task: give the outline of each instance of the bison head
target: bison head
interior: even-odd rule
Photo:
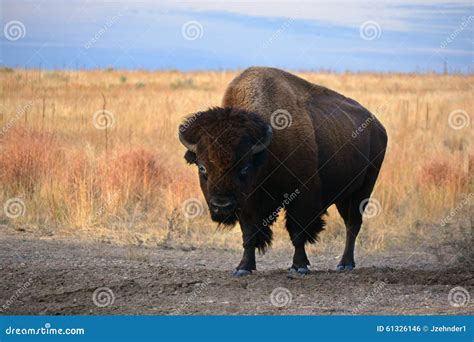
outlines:
[[[186,119],[179,129],[179,139],[186,148],[185,158],[188,163],[197,165],[199,174],[200,185],[210,210],[211,217],[214,221],[227,225],[232,225],[236,223],[241,207],[258,186],[258,176],[267,157],[266,149],[272,141],[272,128],[259,116],[253,113],[234,108],[212,108],[206,111],[195,113]]]

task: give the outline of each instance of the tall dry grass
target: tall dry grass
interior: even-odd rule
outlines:
[[[0,142],[0,203],[5,204],[9,199],[19,198],[24,205],[21,215],[2,215],[3,224],[40,231],[46,229],[54,234],[73,234],[80,237],[128,243],[147,244],[167,243],[173,241],[233,247],[240,245],[239,228],[229,232],[216,232],[215,226],[207,217],[194,168],[187,166],[182,157],[185,149],[177,141],[177,127],[185,115],[220,103],[225,88],[237,72],[169,72],[74,71],[4,70],[0,72],[2,88],[0,114],[1,121]],[[389,146],[374,197],[382,206],[379,214],[367,220],[359,243],[369,250],[378,250],[401,243],[404,238],[423,237],[428,228],[436,235],[448,214],[448,224],[460,223],[472,229],[472,214],[469,210],[469,203],[456,210],[456,215],[449,215],[473,190],[473,124],[455,130],[448,122],[449,114],[460,109],[471,115],[473,107],[471,86],[474,77],[458,75],[348,74],[300,73],[308,80],[331,88],[355,99],[376,114],[386,127],[389,135]],[[334,209],[329,210],[328,229],[321,236],[321,242],[316,249],[340,247],[344,240],[344,227]],[[106,130],[97,129],[93,123],[93,114],[104,108],[103,93],[106,109],[113,117],[114,125]],[[184,214],[183,206],[193,198],[200,200],[205,211],[196,217]],[[281,221],[276,228],[276,247],[290,245]]]

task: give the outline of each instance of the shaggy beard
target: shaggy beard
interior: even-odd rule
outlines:
[[[211,219],[219,224],[219,228],[221,225],[232,228],[237,223],[238,219],[236,213],[232,213],[230,214],[223,214],[225,215],[217,214],[211,214]]]

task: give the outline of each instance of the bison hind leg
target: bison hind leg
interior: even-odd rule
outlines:
[[[362,215],[359,210],[359,202],[354,196],[347,199],[337,202],[336,206],[345,223],[346,229],[346,238],[344,251],[340,261],[336,269],[340,271],[345,270],[351,270],[355,267],[354,254],[355,242],[361,227],[362,221]]]
[[[370,166],[365,177],[365,183],[361,188],[342,200],[336,202],[336,206],[345,223],[346,229],[346,237],[345,248],[341,259],[337,267],[337,270],[351,270],[355,267],[354,252],[356,239],[360,230],[362,223],[364,210],[369,200],[375,184],[379,171],[379,169],[374,166]]]

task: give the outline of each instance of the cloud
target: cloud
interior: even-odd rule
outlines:
[[[345,0],[336,2],[316,0],[310,1],[306,0],[300,1],[281,1],[265,0],[255,1],[239,0],[230,2],[206,1],[191,1],[176,2],[168,1],[163,2],[166,7],[184,10],[225,12],[250,16],[269,17],[290,17],[295,19],[316,21],[341,26],[358,27],[362,23],[368,20],[375,20],[384,30],[405,31],[420,29],[427,20],[445,19],[454,16],[469,15],[472,2],[463,0],[454,2],[439,1],[410,0],[392,1],[388,0],[368,1]]]
[[[396,2],[385,0],[363,2],[348,0],[337,2],[315,0],[277,1],[272,0],[223,2],[152,0],[92,2],[84,0],[69,0],[66,4],[58,0],[41,2],[29,1],[4,0],[4,20],[21,20],[28,30],[25,39],[16,42],[0,41],[4,47],[3,62],[9,65],[38,65],[38,58],[46,60],[52,68],[77,62],[82,65],[125,67],[198,69],[239,68],[254,64],[279,66],[290,68],[312,68],[368,70],[374,68],[374,61],[378,63],[379,69],[411,71],[419,67],[426,69],[439,69],[442,65],[437,57],[443,58],[459,70],[471,70],[473,21],[465,21],[472,13],[470,1],[445,2],[441,1],[402,0]],[[189,21],[197,21],[203,26],[204,32],[202,39],[191,41],[182,38],[182,26]],[[382,29],[376,40],[363,40],[360,34],[360,25],[367,21],[375,21]],[[116,16],[121,17],[109,27],[108,23]],[[88,50],[84,48],[93,38],[94,42]],[[394,56],[394,62],[386,61]]]

